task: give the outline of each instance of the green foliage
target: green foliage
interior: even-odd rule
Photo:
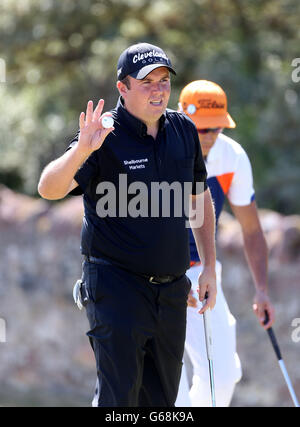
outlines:
[[[299,57],[299,32],[300,4],[298,0],[185,0],[83,0],[79,1],[69,0],[2,0],[0,7],[0,57],[6,61],[6,83],[0,83],[1,142],[0,147],[0,180],[14,188],[35,196],[38,179],[42,169],[49,161],[63,153],[69,141],[77,130],[79,115],[90,98],[96,102],[101,96],[106,102],[106,110],[114,107],[117,101],[116,78],[116,62],[123,49],[137,41],[147,41],[163,47],[169,53],[178,76],[172,80],[173,90],[169,106],[176,109],[179,93],[183,86],[195,79],[208,79],[218,83],[227,91],[229,110],[237,123],[237,128],[225,132],[245,147],[253,164],[258,205],[289,213],[299,212],[300,202],[297,197],[300,174],[298,141],[300,136],[299,115],[299,83],[292,81],[292,59]]]

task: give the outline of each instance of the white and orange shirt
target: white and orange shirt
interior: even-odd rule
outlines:
[[[210,189],[215,208],[216,222],[217,223],[223,207],[226,196],[232,205],[243,206],[249,205],[254,200],[255,196],[253,185],[253,178],[251,165],[248,157],[245,151],[240,144],[227,136],[221,133],[214,144],[209,153],[206,160],[207,175],[207,183]],[[190,231],[190,247],[191,261],[198,261],[199,259],[192,232]]]

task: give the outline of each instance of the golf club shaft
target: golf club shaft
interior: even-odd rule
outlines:
[[[290,379],[285,366],[277,340],[274,332],[272,328],[273,327],[271,327],[267,329],[268,334],[274,350],[278,360],[279,365],[283,375],[295,407],[299,407],[299,403],[298,401],[294,390]],[[269,319],[268,313],[269,312],[265,311],[265,324],[267,323]]]
[[[288,374],[284,363],[282,359],[278,361],[283,375],[284,377],[288,388],[292,399],[295,407],[299,407],[299,403],[297,399],[297,397],[294,390],[290,379]]]
[[[209,360],[209,369],[210,379],[211,393],[212,407],[216,407],[215,389],[214,378],[214,374],[213,361],[211,360]]]
[[[210,385],[211,395],[212,407],[216,407],[215,391],[214,374],[213,362],[212,341],[211,319],[211,312],[209,307],[203,314],[204,326],[206,344],[207,356],[209,365],[209,369]],[[205,305],[206,301],[207,300],[204,300],[203,305]]]

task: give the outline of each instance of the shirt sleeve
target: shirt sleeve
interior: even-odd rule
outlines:
[[[249,205],[253,201],[255,197],[255,193],[253,185],[253,178],[251,164],[249,159],[245,151],[241,149],[242,150],[239,155],[237,166],[227,195],[230,202],[234,205],[240,206],[244,206]]]
[[[97,175],[99,171],[98,160],[96,151],[94,151],[82,165],[78,170],[74,177],[75,181],[78,183],[78,187],[77,187],[68,194],[75,195],[82,195],[85,191],[90,183]],[[70,143],[66,151],[73,148],[78,142],[79,134],[79,130]]]

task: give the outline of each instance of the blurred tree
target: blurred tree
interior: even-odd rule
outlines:
[[[106,101],[106,110],[114,107],[117,101],[116,80],[116,63],[120,53],[129,45],[143,40],[162,46],[168,53],[177,71],[177,77],[172,80],[173,90],[169,106],[175,109],[181,88],[191,80],[206,79],[217,81],[227,92],[230,112],[238,123],[237,129],[225,132],[239,141],[246,149],[253,163],[257,196],[260,206],[276,209],[284,213],[299,211],[298,184],[300,178],[298,141],[300,136],[299,115],[299,83],[292,81],[292,60],[299,56],[299,32],[300,4],[298,0],[254,0],[247,2],[240,0],[78,0],[22,0],[2,0],[0,7],[0,56],[5,60],[7,69],[6,83],[0,83],[1,140],[0,149],[0,180],[13,188],[35,195],[39,173],[48,162],[62,153],[78,127],[78,117],[89,99],[96,101],[102,96]]]

